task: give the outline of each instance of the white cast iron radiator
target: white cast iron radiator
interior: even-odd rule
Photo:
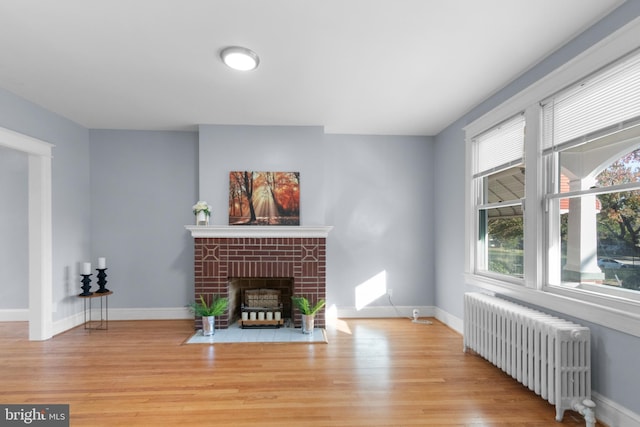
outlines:
[[[588,427],[595,426],[594,404],[591,400],[590,344],[590,330],[586,327],[495,297],[478,293],[466,293],[464,298],[464,351],[472,350],[498,367],[556,407],[556,421],[562,421],[565,410],[569,409],[577,411],[584,416]]]

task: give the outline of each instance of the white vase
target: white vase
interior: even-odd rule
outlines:
[[[202,319],[203,336],[210,336],[214,335],[215,331],[215,316],[203,316]]]
[[[204,211],[199,211],[196,215],[196,225],[205,225],[203,226],[209,225],[209,215]]]

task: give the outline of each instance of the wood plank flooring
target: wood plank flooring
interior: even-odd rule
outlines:
[[[433,325],[415,324],[406,319],[347,319],[327,329],[329,344],[182,344],[193,332],[193,320],[141,321],[111,321],[108,331],[85,331],[81,326],[43,342],[28,342],[27,324],[22,322],[0,322],[0,403],[70,404],[71,426],[284,426],[585,426],[579,414],[566,412],[563,423],[555,423],[555,408],[478,356],[462,353],[462,337],[436,320]]]

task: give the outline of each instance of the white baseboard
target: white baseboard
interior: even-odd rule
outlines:
[[[26,309],[0,309],[0,321],[29,321],[29,310],[25,308]]]
[[[183,319],[193,319],[193,314],[185,307],[171,307],[169,308],[110,308],[108,312],[108,320],[112,321],[121,320],[160,320]],[[53,334],[56,335],[83,324],[85,320],[83,311],[59,320],[54,322],[53,327]],[[90,317],[94,320],[100,320],[100,309],[94,308]]]
[[[80,312],[75,314],[53,322],[53,336],[57,335],[73,328],[83,324],[84,322],[84,312]]]
[[[462,335],[464,330],[464,324],[463,320],[441,309],[436,307],[435,312],[435,317],[440,321],[455,331]]]
[[[413,309],[417,308],[420,312],[420,317],[434,317],[461,335],[463,332],[463,320],[446,312],[437,307],[433,306],[369,306],[359,310],[354,307],[337,307],[336,312],[338,318],[396,318],[403,317],[412,318]]]
[[[412,318],[413,310],[417,308],[420,312],[419,317],[434,317],[435,313],[435,307],[431,306],[368,306],[358,310],[354,307],[336,307],[336,314],[338,318],[401,318],[403,317]]]
[[[455,317],[449,315],[433,306],[370,306],[358,310],[354,307],[337,307],[337,317],[350,318],[383,318],[412,317],[413,309],[417,308],[420,312],[420,317],[436,317],[447,325],[449,321],[454,321]],[[109,308],[109,320],[146,320],[191,319],[194,315],[185,307],[170,307],[168,308]],[[82,311],[73,315],[54,322],[54,333],[58,334],[84,323],[84,315]],[[0,321],[28,321],[28,309],[5,309],[0,311]],[[96,319],[100,316],[99,309],[94,308],[92,317]]]
[[[611,427],[640,427],[640,415],[635,413],[603,396],[596,392],[592,392],[592,399],[596,404],[595,413],[598,420]]]
[[[109,308],[108,316],[110,320],[156,320],[179,319],[193,319],[193,314],[185,307],[170,307],[168,308]],[[53,322],[53,334],[56,335],[83,324],[84,322],[84,312],[81,311],[75,314]],[[6,322],[11,321],[29,321],[29,309],[0,309],[0,321]],[[92,318],[95,320],[100,318],[100,310],[95,307],[92,311]]]
[[[109,320],[161,320],[184,319],[193,319],[194,316],[187,307],[168,307],[166,308],[119,308],[109,309]]]

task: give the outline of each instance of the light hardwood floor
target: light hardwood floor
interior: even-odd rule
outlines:
[[[0,404],[59,403],[70,404],[71,426],[192,426],[541,426],[584,426],[584,421],[574,412],[566,412],[563,423],[555,423],[555,408],[479,357],[463,353],[461,336],[437,321],[432,325],[415,324],[406,319],[348,319],[327,330],[329,344],[182,344],[193,332],[193,321],[111,321],[108,331],[85,331],[81,326],[43,342],[28,342],[26,322],[0,322]]]

